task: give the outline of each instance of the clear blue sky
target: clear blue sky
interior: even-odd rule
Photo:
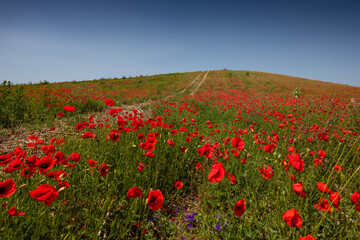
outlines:
[[[18,83],[38,82],[42,80],[53,82],[95,79],[103,77],[117,77],[193,71],[222,69],[263,71],[338,83],[360,86],[360,1],[302,0],[285,0],[213,1],[131,0],[125,1],[35,0],[0,0],[0,81],[7,80]]]

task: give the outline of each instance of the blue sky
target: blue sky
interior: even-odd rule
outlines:
[[[184,72],[222,69],[259,71],[283,74],[351,85],[360,86],[360,1],[287,0],[219,1],[178,1],[164,0],[142,1],[138,0],[120,1],[78,1],[0,0],[0,81],[7,80],[18,83],[38,82],[44,80],[55,82],[78,80],[88,80],[100,78],[159,74],[160,73]]]

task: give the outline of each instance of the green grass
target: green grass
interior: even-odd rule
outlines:
[[[67,165],[54,166],[50,171],[67,171],[67,175],[58,181],[37,172],[29,179],[18,175],[27,164],[11,173],[1,173],[1,180],[14,179],[17,190],[9,197],[0,198],[0,204],[7,203],[0,212],[0,236],[4,239],[179,239],[286,239],[295,239],[310,234],[317,239],[358,239],[360,216],[350,198],[354,192],[359,192],[359,111],[360,89],[320,82],[320,91],[315,94],[316,86],[313,81],[271,74],[225,70],[210,72],[204,83],[194,95],[179,94],[167,100],[161,100],[173,93],[178,93],[201,73],[172,74],[120,79],[32,86],[41,97],[46,89],[52,89],[51,97],[76,85],[71,92],[77,110],[58,121],[53,121],[51,126],[61,129],[60,123],[71,127],[60,135],[66,141],[62,146],[54,142],[54,146],[67,157],[74,152],[80,153],[81,158],[70,170]],[[89,122],[89,115],[99,108],[106,108],[102,97],[109,98],[112,90],[139,88],[150,90],[141,98],[114,98],[117,106],[121,105],[120,117],[109,116],[108,111],[96,113],[93,122],[97,126],[91,129],[87,127],[79,131],[74,128],[77,123]],[[40,185],[47,184],[58,187],[60,181],[68,181],[69,188],[59,188],[58,197],[49,207],[31,197],[28,193]],[[314,207],[322,196],[331,204],[328,194],[321,193],[316,186],[317,182],[323,182],[333,191],[341,195],[339,210],[332,207],[329,214]],[[220,182],[209,182],[208,176],[215,161],[223,163],[224,169],[236,177],[236,184],[231,184],[226,174]],[[142,149],[138,137],[139,133],[157,135],[153,159],[144,155],[146,151]],[[287,171],[282,163],[288,157],[290,145],[300,155],[305,167],[303,173],[290,166]],[[146,203],[150,189],[162,191],[164,202],[160,209],[153,212]],[[285,212],[293,207],[302,217],[302,226],[298,228],[288,226],[282,217]],[[230,140],[237,136],[244,140],[244,148],[236,158],[231,152],[234,148]],[[234,216],[234,205],[241,199],[245,199],[246,209],[241,217]],[[198,155],[198,149],[207,144],[214,150],[211,159]],[[257,168],[269,165],[275,174],[269,179],[263,178]],[[299,198],[292,189],[292,185],[302,181],[306,198]],[[128,189],[138,186],[143,192],[143,196],[135,199],[127,197]],[[36,155],[40,158],[44,156],[44,151],[23,146],[28,156]],[[302,95],[298,97],[291,95],[298,80],[303,82]],[[314,166],[314,160],[318,157],[318,149],[326,152],[322,166]],[[102,177],[98,169],[103,162],[110,166],[107,175]],[[20,216],[11,216],[6,212],[14,205],[18,211],[27,213]],[[100,97],[88,94],[93,86],[102,87]],[[78,95],[83,89],[92,101],[83,103]],[[111,131],[119,132],[119,141],[106,140]],[[86,139],[80,137],[86,132],[92,132],[97,137]],[[276,145],[271,153],[265,151],[263,147],[270,144]],[[155,98],[151,90],[163,92],[155,101],[147,100]],[[45,119],[54,119],[57,111],[51,110]],[[97,167],[89,168],[88,159],[97,161]],[[135,119],[132,108],[144,111],[144,115],[137,114]],[[174,185],[179,179],[184,186],[177,190]],[[337,95],[329,95],[334,87],[341,90]],[[139,161],[147,166],[142,171],[138,171]],[[319,139],[322,132],[328,133],[328,139]],[[41,136],[47,145],[51,142],[50,137]],[[139,108],[134,102],[149,101]],[[343,171],[333,171],[336,165],[340,165]],[[30,123],[42,124],[40,120],[31,119]],[[351,103],[349,97],[355,97],[355,103]],[[169,145],[168,140],[172,140],[176,146]],[[292,181],[289,176],[294,175],[297,181]],[[327,95],[322,94],[323,89],[327,89]],[[94,106],[84,107],[94,101]],[[196,170],[198,162],[203,167]],[[175,136],[171,130],[179,130]],[[185,147],[187,151],[181,151],[179,147]],[[40,113],[42,108],[38,104],[37,109]],[[127,105],[122,104],[122,100],[127,100]],[[196,87],[191,85],[190,92]],[[55,97],[52,104],[56,105]]]

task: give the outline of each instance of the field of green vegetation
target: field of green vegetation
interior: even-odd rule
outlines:
[[[219,71],[180,73],[74,82],[15,85],[5,81],[0,88],[0,239],[289,239],[360,239],[360,129],[360,88],[262,72],[234,71],[224,69]]]

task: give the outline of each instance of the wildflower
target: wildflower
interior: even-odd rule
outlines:
[[[317,240],[309,234],[307,236],[303,237],[299,237],[299,239],[297,240]]]
[[[360,193],[354,192],[351,198],[352,203],[355,205],[355,210],[359,212],[360,212]]]
[[[15,183],[12,179],[9,179],[3,182],[0,181],[0,198],[4,197],[8,197],[12,195],[16,190]]]
[[[217,163],[213,165],[212,164],[212,168],[210,172],[209,171],[208,180],[211,182],[220,182],[223,178],[225,174],[225,170],[222,163]]]
[[[181,181],[176,181],[174,187],[177,189],[179,189],[183,187],[183,185]]]
[[[228,174],[228,179],[230,180],[231,184],[236,184],[237,182],[235,177],[233,177],[235,176],[229,173]]]
[[[329,214],[331,211],[331,207],[327,200],[328,199],[326,199],[322,197],[321,197],[318,202],[318,204],[313,204],[315,208],[316,208],[323,211],[327,211]]]
[[[56,189],[53,186],[44,184],[46,185],[42,185],[38,186],[35,190],[29,192],[30,196],[40,202],[45,202],[45,203],[48,207],[53,201],[57,199],[58,195],[58,193]]]
[[[75,107],[71,106],[64,106],[64,110],[67,112],[74,112],[75,111]]]
[[[304,198],[305,198],[306,194],[307,193],[302,192],[305,190],[303,190],[303,186],[302,182],[297,183],[293,184],[292,188],[293,190],[299,197]]]
[[[81,158],[80,154],[79,154],[75,152],[72,153],[72,154],[68,156],[68,160],[78,162],[82,159]]]
[[[262,177],[266,179],[270,179],[273,175],[274,174],[272,168],[269,166],[265,166],[267,167],[261,167],[263,168],[259,167],[258,171],[259,169],[261,176],[262,174]]]
[[[109,165],[106,163],[102,163],[99,168],[100,175],[103,177],[107,176],[109,168]]]
[[[332,190],[331,190],[326,186],[327,185],[321,182],[318,182],[317,184],[317,188],[322,192],[329,194],[332,194],[333,193]]]
[[[221,230],[220,222],[218,222],[218,223],[215,227],[217,230]]]
[[[154,192],[151,188],[147,199],[147,204],[152,211],[155,211],[161,208],[163,204],[163,195],[160,190],[155,190]]]
[[[340,165],[335,165],[334,170],[337,172],[342,171],[342,169]]]
[[[12,156],[10,155],[0,155],[0,166],[4,166],[11,162],[12,160]]]
[[[240,151],[244,149],[244,142],[241,138],[237,137],[234,137],[232,140],[232,146],[238,150]]]
[[[323,150],[318,150],[318,154],[321,159],[325,158],[326,154]]]
[[[8,210],[8,214],[11,216],[18,216],[26,214],[27,213],[21,212],[17,212],[16,206],[14,206]]]
[[[133,187],[129,189],[127,194],[128,198],[137,198],[142,196],[143,194],[143,193],[139,187],[135,186],[136,187]]]
[[[143,170],[146,166],[147,165],[142,164],[140,160],[139,165],[137,169],[139,172]]]
[[[114,106],[115,103],[114,102],[112,99],[106,99],[105,102],[107,106]]]
[[[335,192],[330,195],[330,200],[332,203],[332,205],[336,208],[334,209],[340,210],[339,205],[339,204],[341,197],[339,193]]]
[[[289,164],[295,168],[297,170],[301,172],[305,171],[304,170],[304,165],[303,161],[300,156],[299,154],[291,154],[290,157]]]
[[[302,225],[302,219],[299,214],[295,209],[291,209],[287,211],[286,211],[282,217],[290,227],[295,227],[300,228]]]
[[[88,162],[90,169],[93,167],[96,167],[96,165],[94,164],[98,163],[98,162],[91,159],[89,159]]]
[[[36,165],[39,170],[40,173],[43,173],[51,169],[56,162],[55,159],[49,156],[46,156],[42,158],[36,162]]]
[[[239,217],[245,212],[246,208],[245,200],[243,199],[239,200],[235,205],[234,211],[234,215]]]

